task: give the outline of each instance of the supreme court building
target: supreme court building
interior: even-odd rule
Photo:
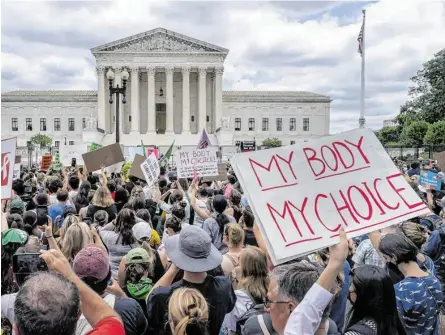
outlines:
[[[213,145],[221,146],[227,153],[234,152],[241,141],[255,141],[258,147],[265,138],[277,137],[286,145],[329,134],[330,108],[330,98],[325,95],[302,91],[223,91],[224,62],[230,50],[164,29],[159,28],[95,47],[91,51],[96,60],[98,91],[25,91],[21,90],[2,93],[2,138],[18,136],[18,146],[25,146],[30,137],[39,133],[50,135],[56,147],[69,146],[86,148],[92,142],[105,145],[115,143],[116,119],[116,103],[120,103],[120,143],[126,148],[140,145],[142,140],[145,145],[156,145],[164,152],[175,139],[176,146],[197,144],[202,130],[206,129]],[[113,104],[109,103],[109,83],[107,74],[114,76],[113,85],[123,86],[122,77],[128,75],[125,105],[113,97]]]

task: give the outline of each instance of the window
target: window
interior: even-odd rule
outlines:
[[[131,122],[131,115],[129,115],[129,122]]]
[[[61,127],[60,122],[60,118],[55,118],[54,121],[54,131],[60,131]]]
[[[59,147],[60,145],[60,141],[55,141],[55,147]]]
[[[84,118],[82,118],[82,129],[85,129],[86,127],[86,119]]]
[[[235,144],[236,146],[240,146],[241,144],[241,142],[240,141],[236,141]]]
[[[164,103],[157,103],[156,106],[156,112],[166,112],[166,104]]]
[[[12,130],[13,131],[18,131],[18,118],[12,118],[12,124],[11,122]]]
[[[193,114],[191,117],[191,122],[195,122],[195,118]]]
[[[235,118],[235,131],[240,131],[241,129],[241,118]]]
[[[44,131],[48,130],[46,128],[46,118],[40,118],[40,131]]]
[[[248,123],[249,131],[254,131],[255,129],[255,119],[253,118],[249,118]]]
[[[282,131],[282,118],[277,118],[276,121],[276,130],[278,131]]]
[[[68,130],[70,131],[74,131],[75,129],[75,122],[74,118],[69,118],[68,121]]]
[[[206,122],[209,122],[210,120],[210,118],[207,114],[206,118]]]
[[[26,130],[28,131],[32,131],[32,118],[26,118]]]
[[[294,145],[295,143],[295,141],[290,141],[290,145]]]
[[[309,131],[309,118],[303,118],[303,131]]]
[[[263,118],[262,121],[262,131],[268,131],[269,129],[269,119],[267,118]]]
[[[74,145],[74,141],[69,141],[69,145]]]
[[[295,131],[296,129],[296,119],[294,118],[290,118],[289,129],[291,131]]]

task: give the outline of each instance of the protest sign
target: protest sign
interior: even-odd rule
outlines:
[[[142,155],[136,154],[134,157],[129,174],[129,176],[133,176],[143,180],[145,180],[145,176],[141,168],[141,164],[146,160],[146,157]]]
[[[20,177],[21,163],[21,156],[16,155],[15,158],[15,162],[13,172],[13,180],[15,180],[19,178]]]
[[[437,165],[441,168],[442,171],[445,171],[445,151],[443,151],[436,154]]]
[[[147,147],[146,150],[146,154],[148,158],[153,152],[155,155],[156,159],[159,159],[159,150],[154,147]]]
[[[217,147],[208,146],[207,148],[203,149],[198,149],[195,147],[184,147],[175,155],[175,159],[177,170],[177,174],[178,178],[192,178],[194,175],[194,169],[199,177],[214,176],[218,176],[218,170]]]
[[[12,198],[12,186],[14,167],[15,163],[16,149],[16,138],[12,138],[10,139],[2,140],[1,143],[1,200]]]
[[[352,131],[290,146],[238,154],[231,159],[231,163],[246,195],[266,244],[273,263],[279,264],[338,242],[339,229],[343,227],[351,238],[392,225],[416,216],[428,213],[428,208],[409,185],[392,161],[373,132],[367,129],[358,129]]]
[[[202,178],[202,182],[222,181],[225,181],[227,178],[227,167],[226,163],[218,163],[218,175],[215,176],[205,177]]]
[[[143,149],[144,148],[140,147],[134,146],[136,147],[129,147],[128,150],[129,155],[130,159],[130,161],[134,161],[136,155],[139,155],[144,156]]]
[[[158,160],[153,152],[140,166],[141,169],[145,177],[145,179],[148,185],[149,186],[153,185],[154,181],[156,180],[160,173],[160,168]]]
[[[117,143],[110,145],[97,149],[93,151],[82,154],[83,161],[88,171],[93,172],[101,169],[101,166],[108,167],[113,165],[124,161],[124,157],[121,148],[121,146]]]
[[[427,185],[431,186],[434,190],[440,190],[441,188],[441,180],[440,175],[439,177],[437,173],[431,171],[425,170],[421,170],[420,174],[419,183],[421,186]]]
[[[52,155],[43,155],[41,161],[41,170],[48,170],[52,163]]]

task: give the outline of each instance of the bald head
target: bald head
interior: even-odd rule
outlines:
[[[54,273],[41,272],[29,278],[21,288],[16,298],[14,307],[16,327],[18,328],[20,335],[73,335],[76,328],[76,325],[80,310],[80,300],[78,291],[74,284],[62,277]]]

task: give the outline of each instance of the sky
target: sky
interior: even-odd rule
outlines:
[[[360,81],[361,59],[357,51],[357,37],[362,23],[362,9],[367,9],[366,28],[366,80],[365,111],[368,128],[380,129],[383,121],[397,115],[400,107],[408,98],[407,94],[411,78],[421,66],[445,45],[445,1],[425,0],[384,0],[377,2],[290,1],[286,2],[227,1],[185,2],[127,0],[123,1],[48,1],[1,1],[1,92],[20,89],[97,89],[95,60],[89,49],[97,46],[159,27],[230,49],[225,63],[224,90],[272,90],[309,91],[330,96],[332,100],[331,109],[331,134],[357,128],[360,108]]]

